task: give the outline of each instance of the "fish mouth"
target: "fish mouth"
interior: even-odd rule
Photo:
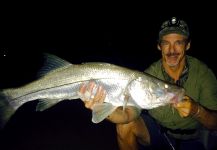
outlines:
[[[173,96],[170,100],[171,104],[176,104],[180,102],[182,99],[183,101],[184,94],[185,92],[183,88],[182,91]]]

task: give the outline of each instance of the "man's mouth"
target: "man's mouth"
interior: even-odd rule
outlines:
[[[170,54],[172,53],[165,55],[168,57],[174,57],[172,58],[177,57],[180,55],[178,53]]]

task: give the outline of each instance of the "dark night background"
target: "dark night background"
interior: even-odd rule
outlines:
[[[108,62],[142,71],[152,63],[160,58],[160,53],[156,48],[158,32],[160,25],[164,20],[174,16],[179,17],[187,22],[190,29],[192,40],[191,48],[187,53],[198,58],[207,64],[214,72],[217,76],[216,57],[216,41],[217,27],[215,11],[210,5],[193,6],[189,6],[183,9],[179,8],[176,9],[177,5],[160,10],[156,7],[142,6],[138,4],[138,8],[130,5],[126,7],[124,6],[111,7],[106,5],[96,6],[71,5],[67,7],[55,6],[51,4],[40,8],[31,6],[22,9],[10,7],[2,11],[1,15],[0,68],[1,66],[0,81],[0,88],[14,87],[22,85],[36,79],[37,72],[43,64],[42,55],[43,52],[54,54],[72,63],[78,63],[94,61]],[[35,112],[35,108],[37,101],[30,102],[23,105],[16,113],[9,122],[4,130],[0,132],[1,140],[0,149],[27,150],[74,150],[87,149],[91,150],[104,149],[113,150],[118,149],[116,139],[116,133],[114,124],[104,121],[98,124],[91,123],[91,112],[85,108],[80,100],[70,101],[66,100],[43,112]]]

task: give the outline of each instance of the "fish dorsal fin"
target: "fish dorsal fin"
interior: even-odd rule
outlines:
[[[114,106],[110,103],[101,103],[103,104],[98,104],[94,105],[92,112],[92,122],[94,123],[98,123],[102,121],[112,113],[117,107],[118,106]]]
[[[43,62],[44,60],[43,64],[44,64],[43,66],[38,73],[38,77],[41,77],[45,75],[53,70],[60,68],[70,66],[68,65],[72,65],[71,63],[56,56],[52,54],[47,53],[43,53]]]
[[[57,99],[40,99],[36,107],[36,111],[44,111],[44,110],[49,108],[53,106],[59,102],[61,100]]]

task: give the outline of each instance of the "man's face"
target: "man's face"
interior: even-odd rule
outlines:
[[[158,49],[161,50],[162,54],[163,61],[170,67],[175,67],[183,60],[185,53],[186,50],[190,48],[190,42],[187,42],[187,38],[184,36],[179,34],[173,33],[169,34],[168,34],[164,36],[163,36],[158,46]]]

